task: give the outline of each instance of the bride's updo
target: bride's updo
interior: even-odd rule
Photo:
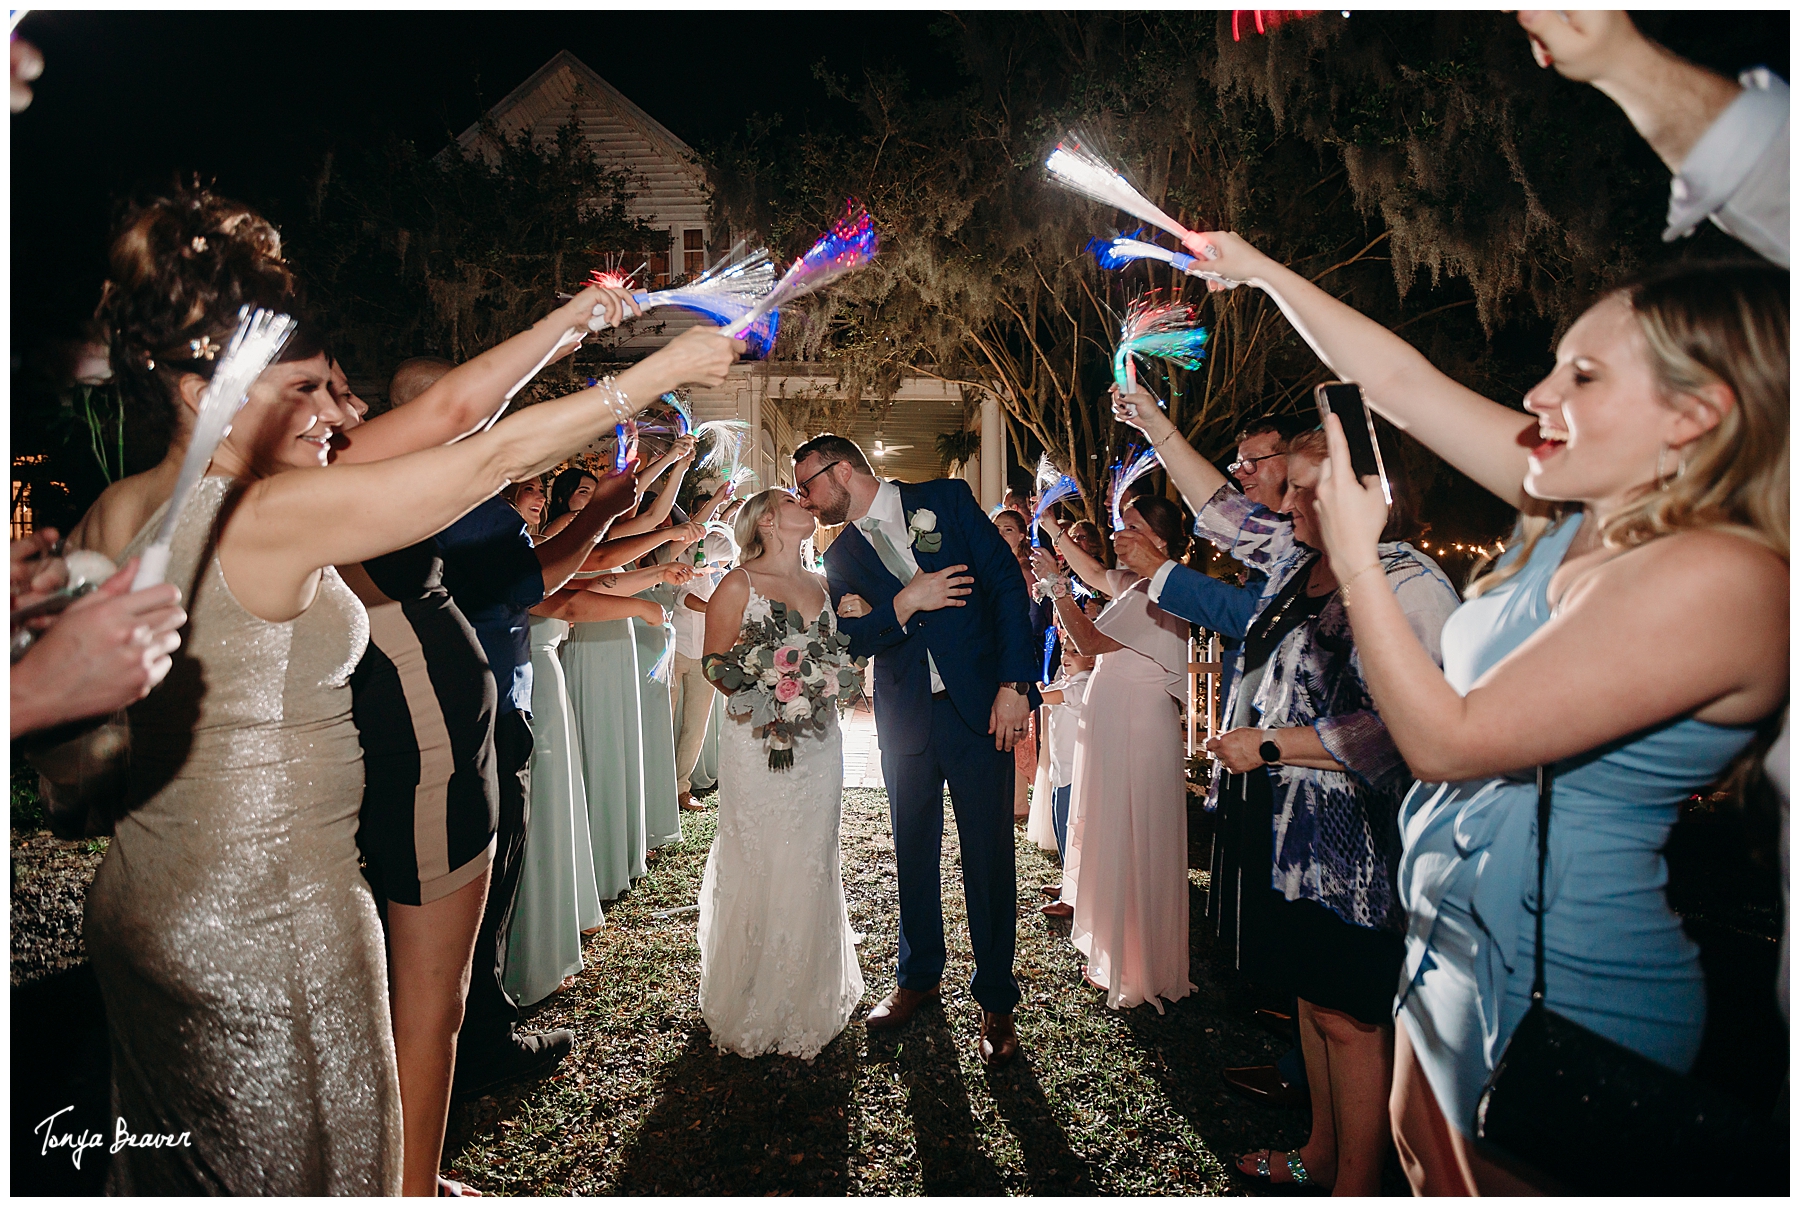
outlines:
[[[758,493],[745,501],[734,520],[733,532],[739,551],[734,565],[740,566],[763,555],[767,550],[760,529],[761,520],[772,513],[781,502],[792,497],[787,490],[772,488]]]

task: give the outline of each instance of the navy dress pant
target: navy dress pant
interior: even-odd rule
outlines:
[[[985,1012],[1011,1013],[1021,995],[1012,971],[1017,911],[1013,812],[1014,757],[994,748],[994,736],[971,729],[945,695],[932,698],[932,732],[924,751],[910,755],[881,750],[896,846],[900,915],[898,984],[905,988],[926,991],[940,982],[946,963],[940,875],[944,788],[948,783],[958,834],[971,946],[976,970],[969,989]]]

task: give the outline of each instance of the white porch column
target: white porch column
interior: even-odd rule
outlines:
[[[979,461],[980,482],[979,501],[985,510],[1002,503],[1006,486],[1006,435],[998,399],[991,394],[985,394],[981,404],[980,417],[981,451]]]

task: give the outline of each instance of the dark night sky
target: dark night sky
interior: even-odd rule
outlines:
[[[753,111],[780,112],[788,124],[844,121],[851,115],[812,78],[812,63],[824,58],[834,73],[858,79],[864,66],[902,67],[915,82],[953,84],[956,73],[928,32],[933,12],[833,14],[830,41],[820,38],[821,13],[609,12],[602,9],[559,14],[470,12],[156,13],[41,12],[27,15],[19,31],[43,51],[47,64],[30,109],[12,119],[12,285],[14,342],[68,335],[91,310],[104,272],[104,242],[119,198],[168,186],[178,171],[198,171],[223,193],[254,204],[278,223],[299,204],[302,183],[329,148],[381,141],[390,131],[430,149],[443,145],[563,48],[575,54],[690,144],[725,138]],[[720,70],[695,69],[725,57]]]

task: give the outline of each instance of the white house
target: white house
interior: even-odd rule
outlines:
[[[865,405],[846,415],[834,375],[823,365],[776,361],[738,364],[723,387],[691,392],[697,420],[743,418],[759,432],[761,455],[757,469],[765,485],[792,484],[791,450],[821,428],[819,415],[829,411],[834,429],[859,441],[884,475],[919,481],[944,472],[934,444],[938,434],[964,430],[975,417],[982,432],[981,455],[963,469],[985,507],[999,503],[1004,487],[1006,443],[998,402],[988,397],[970,414],[959,389],[923,374],[907,375],[890,406],[873,411]],[[640,180],[632,214],[668,235],[644,252],[650,286],[666,285],[672,276],[697,274],[727,249],[712,245],[706,172],[691,148],[574,55],[564,49],[488,111],[486,120],[509,137],[527,131],[534,139],[551,137],[574,116],[602,163],[628,168]],[[625,352],[647,352],[699,319],[674,310],[657,310],[639,324],[661,324],[661,333],[632,335],[620,346]],[[479,122],[458,136],[460,147],[479,151],[487,138]],[[796,422],[814,430],[795,431]]]

